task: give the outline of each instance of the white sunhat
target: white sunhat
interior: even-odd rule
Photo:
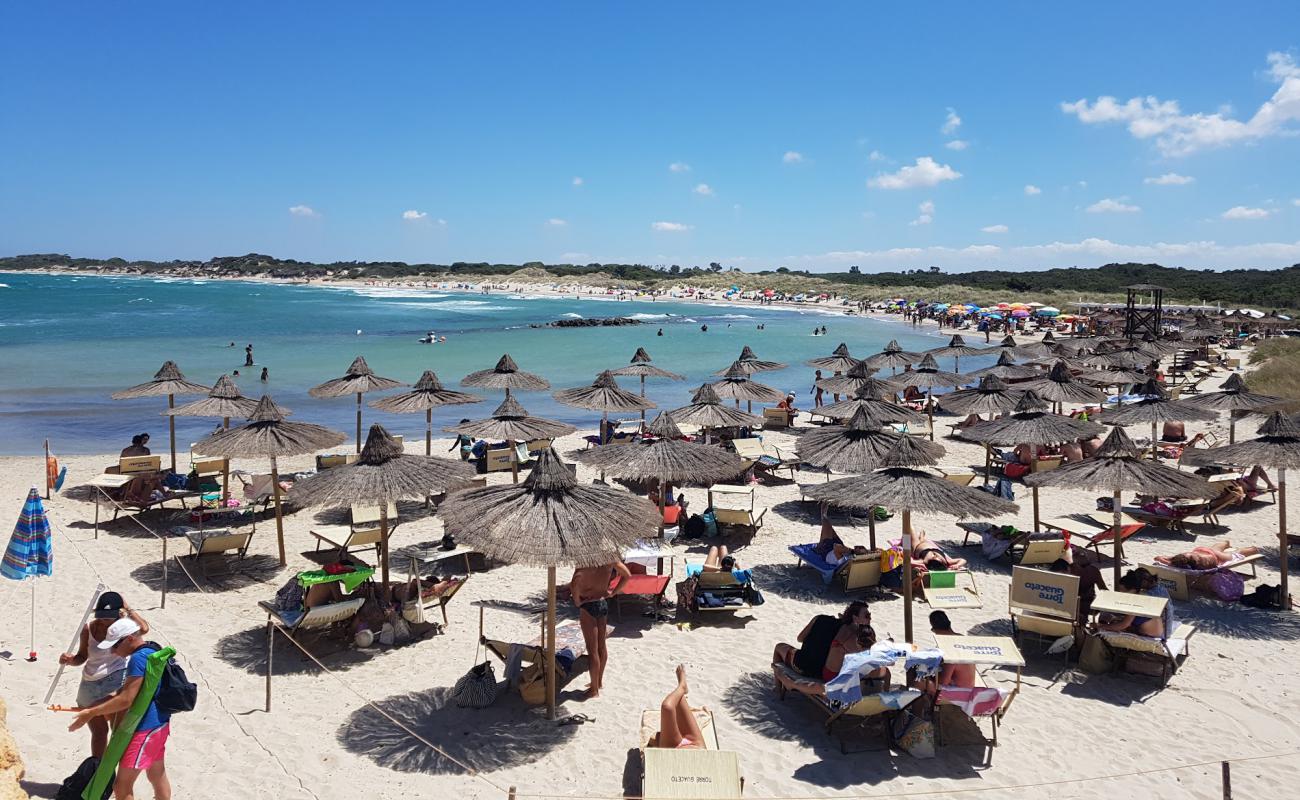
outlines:
[[[123,638],[138,633],[141,629],[140,625],[130,618],[125,618],[115,621],[108,629],[105,639],[98,644],[99,649],[110,650]]]

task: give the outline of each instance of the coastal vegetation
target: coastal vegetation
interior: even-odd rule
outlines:
[[[1300,339],[1289,337],[1276,337],[1259,342],[1249,356],[1250,363],[1259,365],[1249,376],[1250,391],[1285,398],[1296,402],[1296,406],[1300,406]]]
[[[1257,308],[1264,311],[1300,309],[1300,264],[1282,269],[1197,270],[1136,263],[1030,271],[990,270],[948,273],[937,267],[921,270],[867,273],[852,265],[845,272],[809,272],[784,268],[745,272],[714,262],[704,266],[621,264],[492,264],[484,262],[456,262],[448,265],[395,262],[351,262],[313,263],[256,254],[213,258],[206,261],[131,261],[118,258],[102,259],[76,258],[61,254],[33,254],[0,258],[0,270],[62,269],[125,274],[158,274],[200,277],[267,277],[279,279],[368,279],[383,280],[424,279],[475,282],[495,280],[519,283],[561,283],[630,288],[652,288],[678,285],[722,289],[735,285],[743,289],[769,289],[789,295],[825,293],[861,301],[900,297],[966,302],[994,302],[1014,296],[1033,295],[1038,301],[1056,304],[1085,300],[1104,301],[1122,300],[1125,285],[1154,283],[1167,288],[1166,302]]]

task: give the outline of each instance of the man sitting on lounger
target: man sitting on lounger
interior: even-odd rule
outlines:
[[[631,576],[631,571],[621,560],[606,565],[576,569],[569,585],[573,602],[580,610],[580,622],[587,650],[591,680],[587,693],[589,697],[598,697],[608,656],[606,646],[607,629],[606,624],[609,608],[608,599],[619,591]],[[619,580],[611,587],[611,578],[616,575]]]
[[[940,571],[965,569],[967,563],[965,559],[949,557],[940,547],[928,539],[924,530],[917,529],[913,535],[912,557],[914,561],[922,563],[928,571]]]
[[[871,613],[866,602],[856,601],[850,604],[840,616],[818,615],[809,622],[797,637],[800,647],[778,642],[773,653],[773,662],[787,665],[800,674],[815,680],[826,681],[838,675],[846,654],[865,650],[875,643],[875,633],[871,625]],[[888,679],[888,670],[875,670],[869,677]]]
[[[705,749],[706,745],[703,733],[687,700],[688,688],[684,664],[676,667],[677,685],[661,702],[659,730],[653,744],[657,748],[680,749]]]
[[[1171,556],[1156,556],[1154,560],[1160,564],[1178,569],[1195,570],[1210,570],[1260,552],[1258,548],[1253,546],[1238,549],[1233,547],[1228,540],[1222,540],[1210,546],[1198,546],[1187,552]]]

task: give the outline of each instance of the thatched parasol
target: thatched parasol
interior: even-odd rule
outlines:
[[[508,353],[500,358],[494,368],[473,372],[460,381],[462,386],[490,389],[504,389],[508,398],[512,390],[535,391],[543,391],[550,388],[549,382],[537,375],[521,371]]]
[[[1191,326],[1178,330],[1185,340],[1203,340],[1222,337],[1226,332],[1222,323],[1205,316],[1199,315],[1192,320]]]
[[[359,458],[356,462],[320,472],[295,484],[290,501],[296,507],[339,506],[356,503],[377,504],[379,508],[381,541],[378,556],[383,586],[387,586],[389,578],[387,507],[392,503],[407,499],[423,499],[469,482],[475,473],[474,467],[463,461],[404,454],[403,448],[380,424],[372,424]]]
[[[548,419],[531,417],[515,398],[508,396],[488,418],[445,427],[444,431],[487,439],[504,439],[512,451],[512,481],[518,483],[518,462],[513,453],[516,442],[552,438],[573,433],[577,428],[566,423]]]
[[[1114,582],[1119,583],[1123,543],[1119,533],[1122,526],[1122,492],[1135,491],[1148,495],[1182,498],[1213,498],[1219,492],[1203,479],[1153,461],[1144,460],[1139,451],[1121,427],[1114,427],[1095,455],[1078,462],[1065,464],[1054,470],[1029,474],[1023,479],[1030,486],[1053,486],[1089,491],[1111,491],[1114,517],[1113,537],[1115,546],[1114,567]]]
[[[867,410],[860,408],[848,421],[841,425],[814,428],[801,436],[796,445],[796,452],[802,461],[843,473],[865,473],[877,468],[885,457],[905,434],[882,430],[883,422],[871,416]],[[921,450],[934,458],[942,457],[943,447],[927,442],[919,442]]]
[[[830,356],[811,359],[804,363],[810,366],[833,371],[836,375],[849,370],[858,363],[858,359],[852,358],[846,343],[841,343],[835,349]]]
[[[666,412],[675,423],[696,425],[703,429],[734,427],[752,427],[762,424],[762,418],[723,405],[715,389],[715,384],[703,384],[693,395],[691,404]]]
[[[373,401],[369,404],[372,408],[391,413],[417,413],[424,411],[426,418],[426,456],[431,455],[432,424],[432,409],[440,406],[482,402],[485,398],[472,394],[446,389],[432,370],[426,370],[413,387],[412,391]]]
[[[1135,392],[1144,398],[1123,408],[1118,408],[1107,412],[1102,420],[1107,424],[1122,425],[1142,423],[1151,423],[1152,460],[1158,459],[1158,448],[1157,425],[1169,421],[1206,421],[1215,419],[1215,413],[1183,402],[1169,399],[1169,393],[1153,378],[1148,380]]]
[[[907,371],[892,378],[891,382],[903,387],[911,386],[926,389],[926,411],[930,429],[929,440],[934,441],[933,418],[933,404],[932,391],[934,387],[947,388],[963,385],[968,379],[956,373],[940,371],[933,355],[926,354],[916,369]]]
[[[958,390],[944,396],[944,407],[946,411],[961,414],[996,414],[1008,411],[1015,407],[1022,392],[1018,388],[1012,391],[997,375],[984,375],[975,389]]]
[[[359,453],[362,446],[361,438],[362,422],[362,395],[368,392],[385,390],[407,385],[402,382],[378,376],[373,371],[362,356],[357,356],[342,377],[323,383],[310,389],[309,394],[314,397],[321,398],[339,397],[356,394],[356,448]]]
[[[896,339],[891,339],[881,352],[863,359],[863,363],[867,366],[877,369],[889,367],[896,372],[897,367],[917,362],[922,358],[921,354],[903,350]]]
[[[437,511],[449,533],[488,557],[519,564],[548,568],[548,594],[546,622],[547,713],[553,717],[555,702],[555,639],[556,567],[566,565],[591,568],[611,564],[639,539],[657,536],[662,518],[651,503],[624,491],[599,485],[581,485],[552,448],[542,453],[534,470],[522,484],[464,490],[450,495]]]
[[[752,402],[777,402],[785,398],[785,393],[772,387],[753,381],[741,362],[737,361],[732,364],[725,374],[723,380],[711,384],[720,399],[734,399],[738,408],[742,399],[747,402],[747,410],[752,412]]]
[[[1012,446],[1024,443],[1035,447],[1092,438],[1104,431],[1104,427],[1097,423],[1045,412],[1049,404],[1032,391],[1027,391],[1020,399],[1013,414],[1009,417],[980,422],[959,432],[961,438],[979,442],[986,446],[986,458],[989,445]],[[1038,530],[1040,526],[1038,486],[1032,486],[1034,529]],[[986,477],[990,469],[986,460]]]
[[[679,375],[657,367],[651,363],[652,358],[644,348],[638,347],[628,366],[610,371],[614,376],[635,376],[640,378],[640,396],[645,397],[645,381],[647,377],[665,378],[672,380],[685,380],[684,376]],[[644,423],[645,411],[641,410],[641,418]]]
[[[844,401],[823,406],[817,409],[817,414],[839,421],[850,419],[860,410],[864,410],[873,418],[885,423],[902,423],[907,424],[920,423],[926,419],[925,415],[883,398],[879,385],[887,383],[870,378],[868,383],[859,387],[852,397]],[[888,394],[891,398],[896,390],[888,383]]]
[[[996,516],[1017,512],[1017,506],[990,493],[959,485],[917,468],[936,465],[943,449],[937,445],[918,441],[913,437],[903,436],[881,460],[881,469],[865,475],[839,479],[822,484],[800,485],[803,495],[838,507],[869,510],[877,506],[900,511],[902,516],[904,563],[903,579],[905,640],[912,642],[912,537],[911,514],[916,513],[957,517]]]
[[[787,365],[783,363],[759,359],[747,344],[743,349],[733,365],[712,374],[722,376],[731,370],[735,363],[739,363],[744,371],[750,373],[785,369]]]
[[[1257,412],[1271,409],[1285,402],[1283,398],[1251,393],[1242,377],[1237,373],[1232,373],[1217,392],[1202,394],[1182,400],[1183,404],[1215,412],[1229,411],[1229,444],[1235,443],[1235,424],[1239,413]]]
[[[646,409],[655,408],[656,404],[635,393],[620,388],[611,372],[607,370],[600,373],[590,386],[562,390],[552,394],[556,400],[567,405],[594,411],[600,411],[602,415],[599,431],[599,441],[605,443],[609,434],[608,425],[608,415],[610,411],[622,412],[640,411],[643,417]]]
[[[1041,370],[1033,366],[1016,364],[1015,359],[1010,350],[1002,350],[999,355],[997,362],[992,366],[969,372],[964,374],[970,378],[981,378],[986,375],[992,375],[1004,380],[1019,380],[1037,377],[1041,375]]]
[[[346,435],[316,424],[286,421],[284,411],[278,407],[270,397],[263,395],[244,426],[214,434],[196,443],[192,448],[196,453],[226,457],[266,457],[270,459],[272,489],[276,520],[280,565],[286,565],[281,499],[277,461],[277,457],[301,455],[336,446],[346,441]]]
[[[252,414],[258,401],[242,396],[238,387],[230,377],[223,373],[206,398],[175,408],[169,409],[162,413],[169,416],[218,417],[223,419],[223,428],[228,430],[231,417],[245,418]],[[223,468],[222,495],[223,501],[229,497],[229,468]],[[287,410],[282,409],[282,413],[289,414]]]
[[[816,387],[836,395],[843,394],[851,397],[865,388],[874,396],[886,397],[895,395],[899,390],[898,386],[890,381],[873,377],[876,370],[860,361],[853,364],[844,375],[823,378],[815,383]]]
[[[176,395],[189,395],[206,393],[210,391],[209,387],[191,382],[186,379],[175,362],[170,360],[164,362],[151,381],[112,394],[110,398],[118,400],[165,396],[168,398],[168,409],[175,408],[174,399]],[[170,468],[174,473],[176,469],[175,444],[175,418],[170,416],[169,423]]]
[[[1289,558],[1289,545],[1286,512],[1286,469],[1300,467],[1300,424],[1275,410],[1258,430],[1259,438],[1203,450],[1185,450],[1184,460],[1192,464],[1212,462],[1245,465],[1258,465],[1277,469],[1281,590],[1280,607],[1286,609],[1291,608],[1288,584]]]
[[[1017,385],[1017,388],[1023,391],[1033,390],[1043,399],[1055,404],[1059,411],[1063,403],[1083,403],[1099,402],[1105,399],[1105,394],[1098,390],[1075,382],[1067,363],[1058,360],[1052,367],[1047,376]]]
[[[983,348],[973,347],[966,344],[964,338],[959,334],[954,334],[951,338],[948,345],[928,350],[927,354],[937,358],[944,357],[954,357],[954,372],[959,372],[959,358],[965,356],[975,356],[987,354],[987,350]]]

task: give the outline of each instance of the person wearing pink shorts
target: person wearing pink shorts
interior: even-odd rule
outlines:
[[[146,772],[156,763],[162,765],[170,727],[168,723],[152,730],[138,731],[134,734],[119,763],[119,767]]]

